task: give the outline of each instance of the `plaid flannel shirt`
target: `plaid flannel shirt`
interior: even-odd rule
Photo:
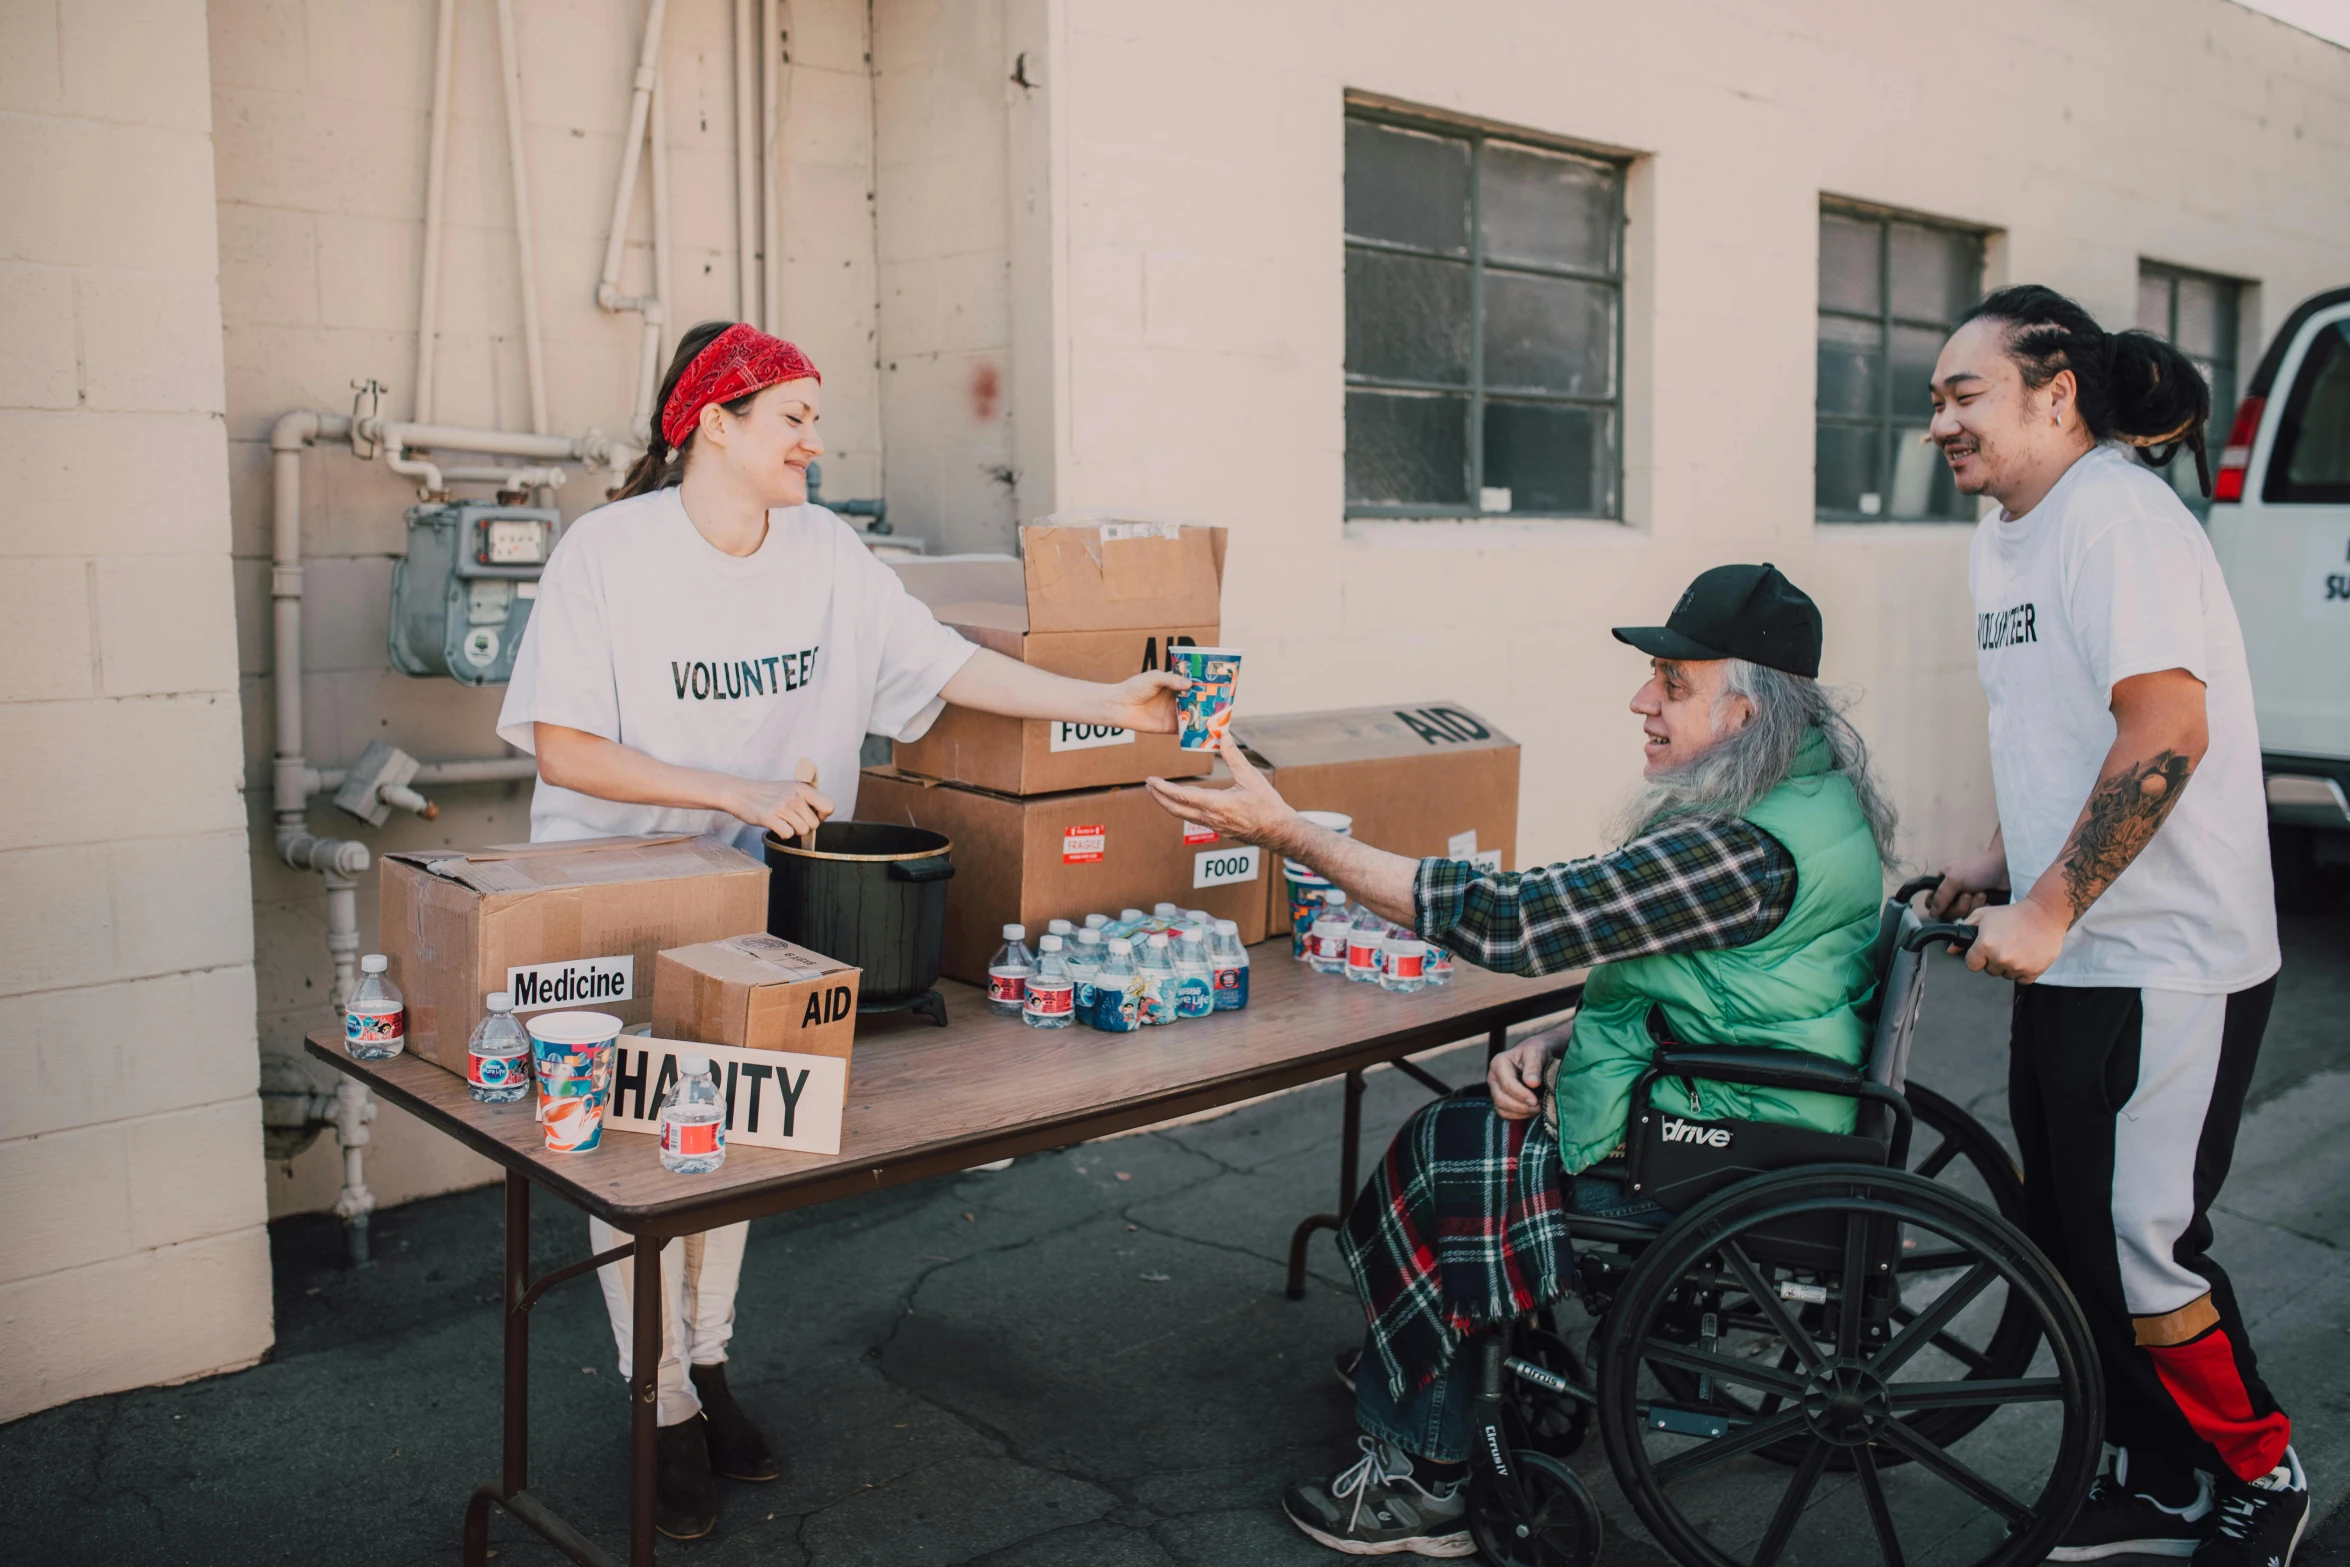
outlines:
[[[1796,867],[1789,851],[1768,833],[1737,816],[1696,816],[1674,819],[1605,854],[1518,873],[1483,871],[1466,861],[1423,859],[1414,882],[1418,933],[1489,971],[1536,976],[1592,964],[1664,953],[1727,949],[1760,940],[1786,917],[1796,893]]]

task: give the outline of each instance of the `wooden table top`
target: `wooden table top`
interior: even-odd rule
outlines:
[[[1046,1032],[989,1011],[981,989],[942,980],[950,1022],[945,1029],[906,1013],[869,1015],[859,1019],[839,1155],[823,1155],[732,1145],[718,1173],[688,1176],[663,1169],[651,1137],[609,1131],[598,1149],[579,1154],[548,1153],[529,1098],[507,1106],[475,1103],[461,1077],[410,1054],[375,1063],[351,1060],[334,1030],[310,1034],[308,1052],[463,1143],[625,1231],[656,1237],[689,1232],[1142,1126],[1335,1075],[1567,1009],[1579,999],[1582,971],[1533,980],[1501,976],[1460,964],[1452,985],[1403,996],[1307,970],[1283,940],[1252,948],[1251,1003],[1245,1010],[1119,1036],[1079,1026]]]

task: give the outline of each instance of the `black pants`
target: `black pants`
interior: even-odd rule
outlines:
[[[2257,1373],[2254,1354],[2228,1276],[2207,1253],[2213,1235],[2207,1213],[2230,1168],[2244,1101],[2276,987],[2274,979],[2232,996],[2205,996],[2173,991],[2028,985],[2016,988],[2011,1035],[2011,1113],[2023,1157],[2028,1231],[2070,1283],[2092,1330],[2107,1387],[2107,1441],[2130,1448],[2131,1469],[2174,1495],[2191,1468],[2255,1478],[2276,1466],[2290,1438],[2290,1423]]]

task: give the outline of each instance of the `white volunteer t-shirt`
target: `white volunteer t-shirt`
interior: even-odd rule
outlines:
[[[869,731],[910,740],[925,732],[942,705],[938,692],[977,649],[934,617],[831,511],[808,505],[771,512],[767,539],[751,557],[730,557],[699,535],[673,486],[597,508],[568,527],[546,567],[499,719],[500,737],[533,751],[535,722],[550,722],[603,736],[671,764],[767,780],[790,780],[800,758],[812,759],[840,820],[855,812],[862,739]],[[671,832],[725,833],[758,854],[760,833],[723,813],[612,802],[539,780],[532,804],[532,841]]]
[[[2279,969],[2260,754],[2243,637],[2218,563],[2201,527],[2164,480],[2117,447],[2101,446],[2076,461],[2037,507],[2018,520],[1999,511],[1978,523],[1969,557],[1980,675],[1986,695],[1996,798],[2014,894],[2020,899],[2058,856],[2091,792],[2117,732],[2109,701],[2116,682],[2137,675],[2181,667],[2205,683],[2209,747],[2177,804],[2147,847],[2076,923],[2041,983],[2229,993],[2257,984]]]

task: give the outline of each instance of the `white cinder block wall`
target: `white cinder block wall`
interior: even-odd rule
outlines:
[[[2111,326],[2131,325],[2141,257],[2254,282],[2243,364],[2299,298],[2344,280],[2350,234],[2350,52],[2221,0],[1989,0],[1953,30],[1927,12],[1854,0],[1726,4],[1496,4],[1437,14],[1399,0],[1273,6],[1218,0],[1180,6],[1072,0],[1049,7],[1047,90],[1060,96],[1048,166],[1065,232],[1057,241],[1063,507],[1127,504],[1229,524],[1225,637],[1251,649],[1243,700],[1282,709],[1455,696],[1494,716],[1526,745],[1520,844],[1532,863],[1590,850],[1638,766],[1637,734],[1623,707],[1643,669],[1606,627],[1662,618],[1691,574],[1726,559],[1774,559],[1821,601],[1828,622],[1827,676],[1861,691],[1858,713],[1905,813],[1907,857],[1924,866],[1981,841],[1992,824],[1981,700],[1973,674],[1963,526],[1815,526],[1812,495],[1817,205],[1826,192],[1994,228],[1989,282],[2042,281],[2077,296]],[[1633,154],[1627,239],[1626,512],[1623,524],[1346,522],[1342,517],[1342,103],[1349,90]]]
[[[0,284],[0,762],[0,1077],[0,1337],[10,1345],[0,1420],[85,1395],[249,1364],[273,1341],[254,1046],[254,969],[238,736],[205,14],[200,0],[76,0],[76,4],[0,7],[0,209],[10,214]]]

